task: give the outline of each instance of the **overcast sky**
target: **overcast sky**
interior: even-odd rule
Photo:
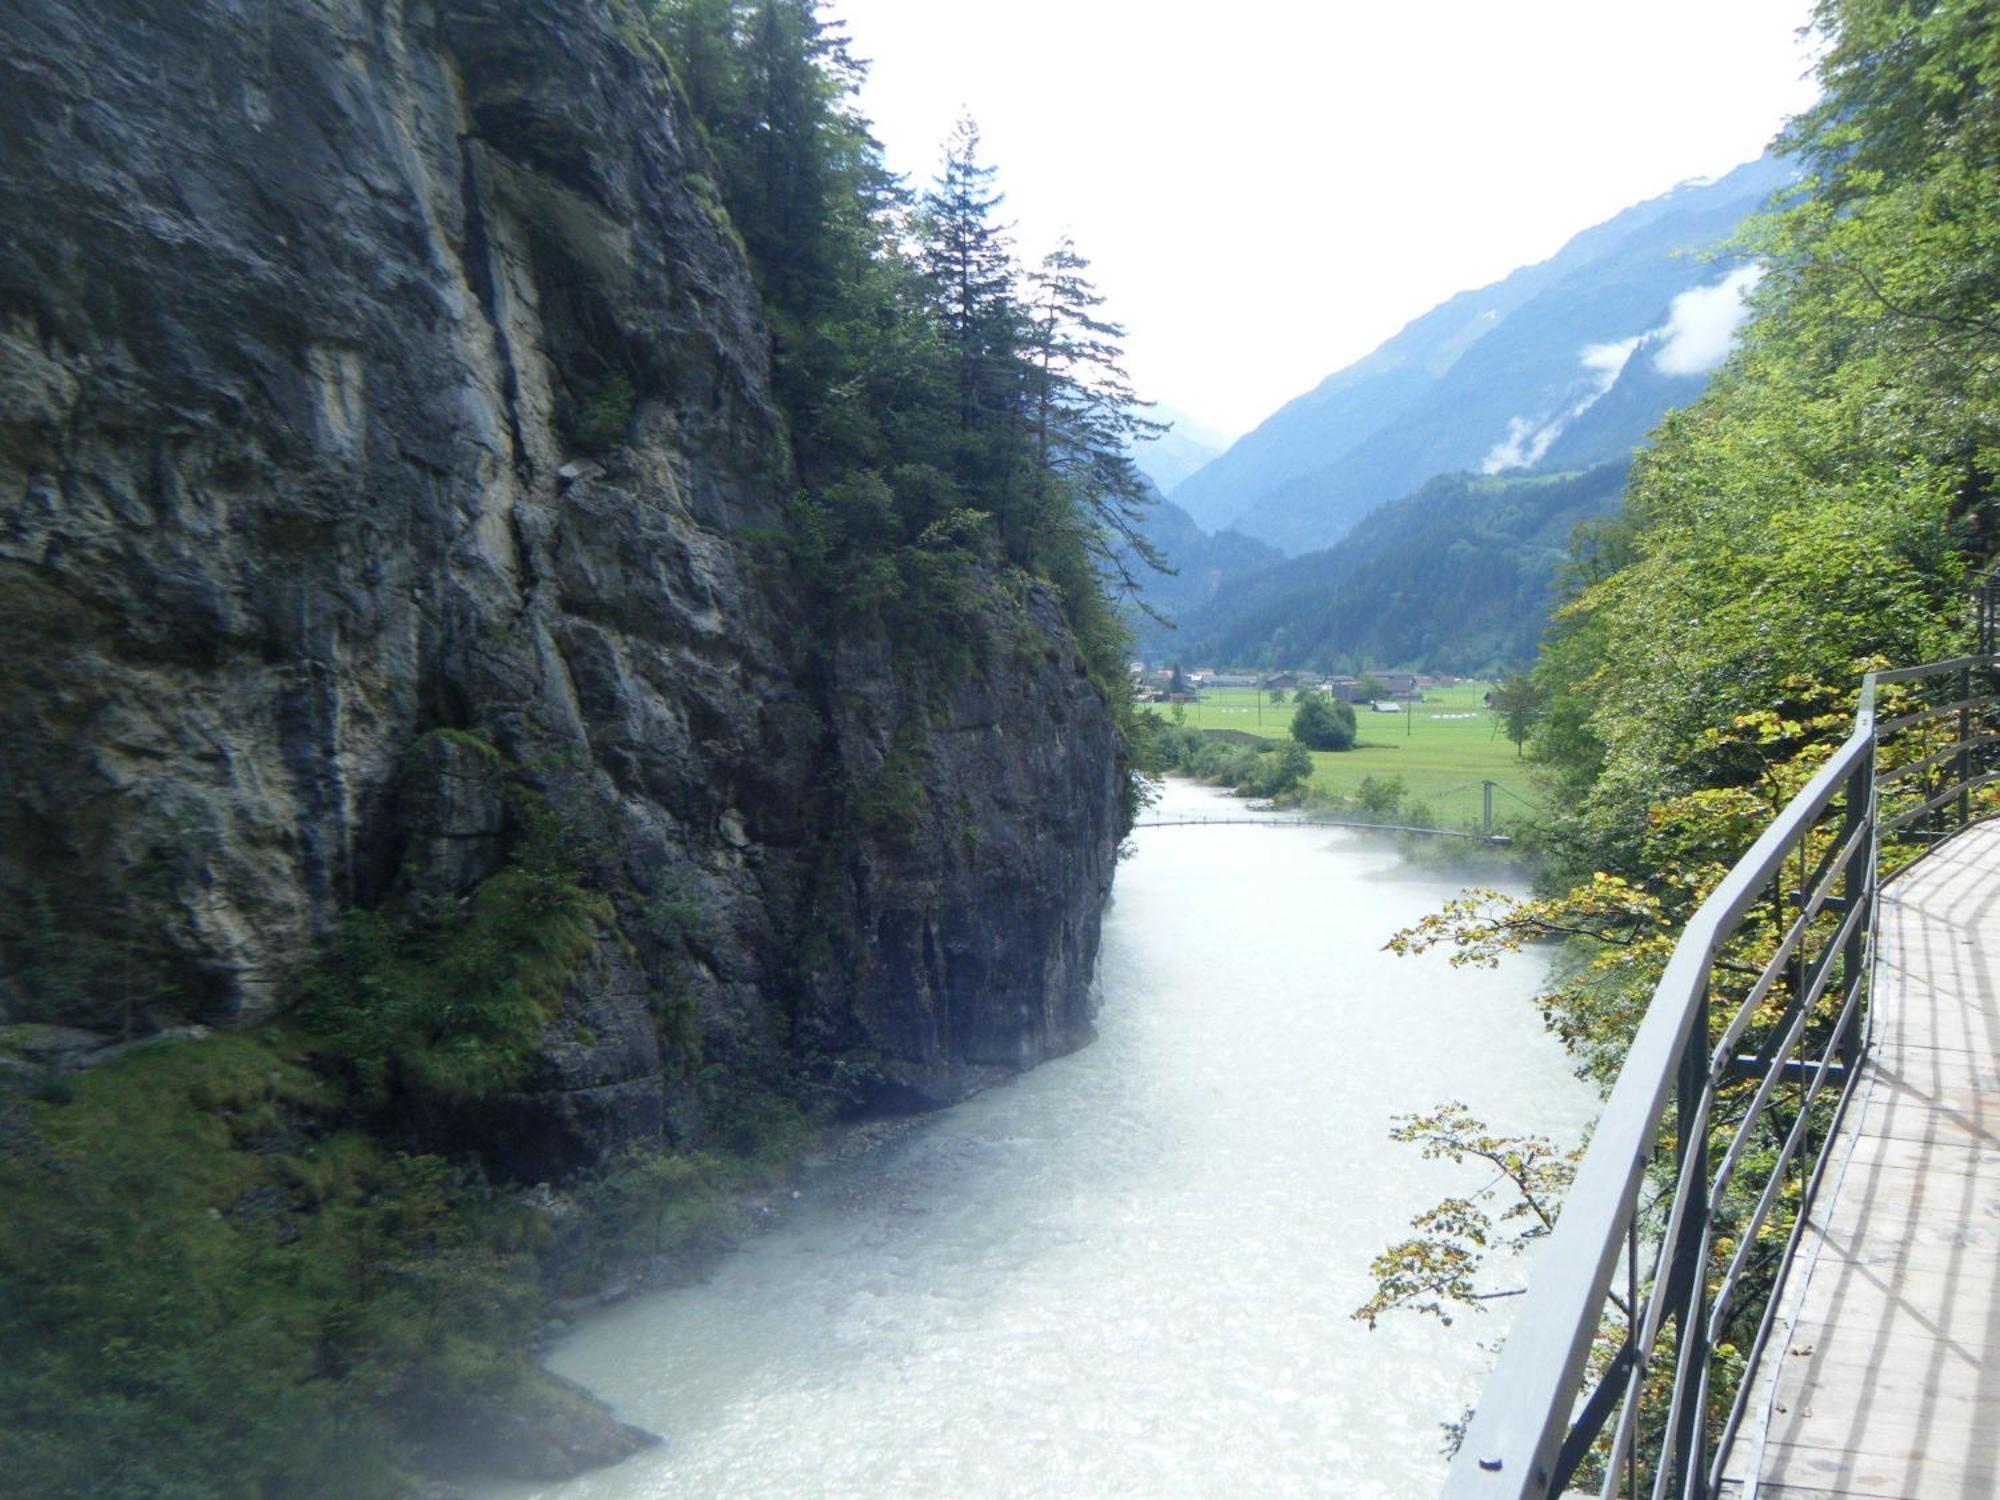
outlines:
[[[872,72],[863,101],[894,168],[924,183],[955,117],[970,111],[1000,172],[1023,258],[1037,258],[1062,231],[1073,234],[1128,332],[1129,366],[1142,391],[1218,428],[1238,433],[1446,297],[1553,253],[1571,234],[1690,177],[1716,174],[1757,155],[1785,118],[1811,101],[1802,0],[945,0],[831,0]]]

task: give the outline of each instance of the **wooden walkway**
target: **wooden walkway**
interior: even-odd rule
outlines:
[[[2000,1498],[2000,824],[1987,822],[1952,839],[1884,890],[1878,939],[1873,1051],[1842,1126],[1814,1214],[1783,1292],[1780,1314],[1745,1421],[1728,1460],[1721,1494],[1733,1500],[1823,1500],[1823,1496]]]

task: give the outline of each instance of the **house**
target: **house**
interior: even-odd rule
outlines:
[[[1211,675],[1206,681],[1205,686],[1219,689],[1226,688],[1244,689],[1255,688],[1259,685],[1258,677],[1250,674],[1239,674],[1217,673]]]

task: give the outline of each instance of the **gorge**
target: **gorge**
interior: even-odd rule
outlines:
[[[927,86],[957,87],[1006,54],[1046,177],[1079,179],[1112,298],[1068,229],[1030,243],[968,115],[925,180],[899,176],[862,105],[868,43],[819,0],[15,0],[0,31],[0,1490],[82,1500],[406,1500],[704,1492],[1425,1491],[1530,1249],[1554,1234],[1578,1139],[1711,894],[1850,731],[1862,673],[1927,660],[1962,701],[1883,700],[1913,736],[1899,821],[2000,814],[2000,787],[1963,742],[1991,639],[2000,496],[2000,32],[1977,0],[1826,0],[1810,23],[1821,92],[1748,167],[1636,201],[1698,162],[1673,54],[1709,86],[1749,8],[1603,7],[1602,66],[1548,70],[1554,31],[1486,13],[1446,36],[1390,10],[1277,6],[1290,30],[1117,7],[929,8]],[[1367,353],[1181,480],[1166,503],[1133,456],[1161,427],[1114,310],[1148,279],[1179,365],[1190,410],[1292,377],[1298,331],[1368,301]],[[1737,994],[1747,1050],[1802,1033],[1821,998],[1785,934],[1854,920],[1855,902],[1788,915],[1780,887],[1685,997],[1686,1038]],[[1572,143],[1630,209],[1409,322],[1416,294],[1335,266],[1459,265],[1574,181]],[[1420,852],[1299,827],[1139,826],[1148,799],[1210,800],[1168,769],[1438,837]],[[1776,1275],[1739,1183],[1667,1266],[1689,1310],[1724,1258]],[[1739,1150],[1684,1102],[1673,1142],[1617,1166],[1636,1192]],[[1786,97],[1709,91],[1701,122],[1750,100],[1708,166],[1754,157]],[[1623,1200],[1627,1259],[1662,1229],[1657,1192]],[[1725,1362],[1758,1331],[1747,1296],[1704,1336]],[[1533,116],[1566,148],[1523,152],[1504,138]],[[1580,109],[1582,78],[1618,79],[1619,109]],[[1798,863],[1835,860],[1834,830],[1812,824]],[[1640,1380],[1634,1422],[1669,1416]]]

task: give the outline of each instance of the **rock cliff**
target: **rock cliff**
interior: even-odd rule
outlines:
[[[1099,921],[1122,828],[1118,736],[1047,593],[992,590],[962,675],[913,666],[868,627],[829,624],[780,546],[790,472],[755,289],[666,68],[614,5],[586,0],[267,0],[251,5],[29,0],[10,5],[0,89],[0,926],[0,1023],[55,1022],[123,1036],[170,1024],[242,1024],[283,1008],[343,913],[413,889],[449,901],[490,876],[519,832],[523,787],[560,819],[616,913],[577,972],[521,1090],[434,1122],[532,1178],[583,1164],[622,1144],[697,1133],[701,1092],[751,1074],[838,1073],[870,1105],[943,1101],[1085,1039]]]

